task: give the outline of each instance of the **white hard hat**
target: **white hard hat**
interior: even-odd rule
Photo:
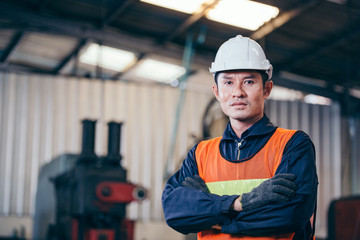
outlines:
[[[260,45],[255,41],[247,37],[245,37],[238,35],[235,37],[230,39],[222,44],[219,49],[216,55],[215,60],[212,64],[210,69],[210,73],[214,74],[217,72],[232,70],[246,69],[253,70],[264,70],[267,74],[270,80],[272,76],[272,66],[268,60],[267,60],[264,52]]]

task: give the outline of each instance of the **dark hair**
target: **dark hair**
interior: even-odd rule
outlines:
[[[263,83],[264,86],[265,84],[269,79],[268,78],[268,74],[263,70],[254,70],[257,72],[261,75]],[[232,72],[230,71],[223,71],[219,72],[216,72],[214,76],[214,80],[217,86],[218,83],[217,80],[220,73],[225,72]]]

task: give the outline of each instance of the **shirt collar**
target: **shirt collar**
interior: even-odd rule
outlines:
[[[264,115],[261,119],[246,130],[243,132],[241,138],[246,138],[252,136],[256,136],[263,135],[267,134],[271,132],[276,128],[270,121],[268,117],[264,114]],[[231,125],[230,121],[229,121],[223,135],[223,139],[235,139],[240,140],[235,133],[231,126]]]

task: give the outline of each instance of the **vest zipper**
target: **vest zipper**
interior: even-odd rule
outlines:
[[[240,148],[244,140],[245,139],[241,139],[241,141],[239,142],[236,140],[235,140],[237,144],[238,150],[237,160],[240,160]]]

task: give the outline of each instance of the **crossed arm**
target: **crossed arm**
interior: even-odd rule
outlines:
[[[245,201],[245,206],[243,197],[250,199],[256,199],[250,196],[228,195],[220,196],[193,187],[183,186],[183,182],[186,181],[186,177],[193,177],[198,174],[194,152],[197,146],[190,150],[181,168],[173,177],[171,177],[165,187],[162,199],[165,218],[169,226],[184,234],[193,232],[197,232],[210,229],[216,225],[221,226],[222,233],[237,234],[243,234],[257,236],[270,235],[282,233],[294,232],[305,227],[314,211],[317,189],[317,181],[314,152],[313,146],[310,140],[304,135],[300,135],[296,145],[290,145],[283,157],[282,161],[278,168],[275,176],[284,173],[289,173],[295,175],[296,179],[288,180],[295,183],[297,187],[295,196],[287,196],[289,199],[285,201],[269,201],[264,204],[258,204],[258,201],[252,202],[247,209],[247,201]]]

